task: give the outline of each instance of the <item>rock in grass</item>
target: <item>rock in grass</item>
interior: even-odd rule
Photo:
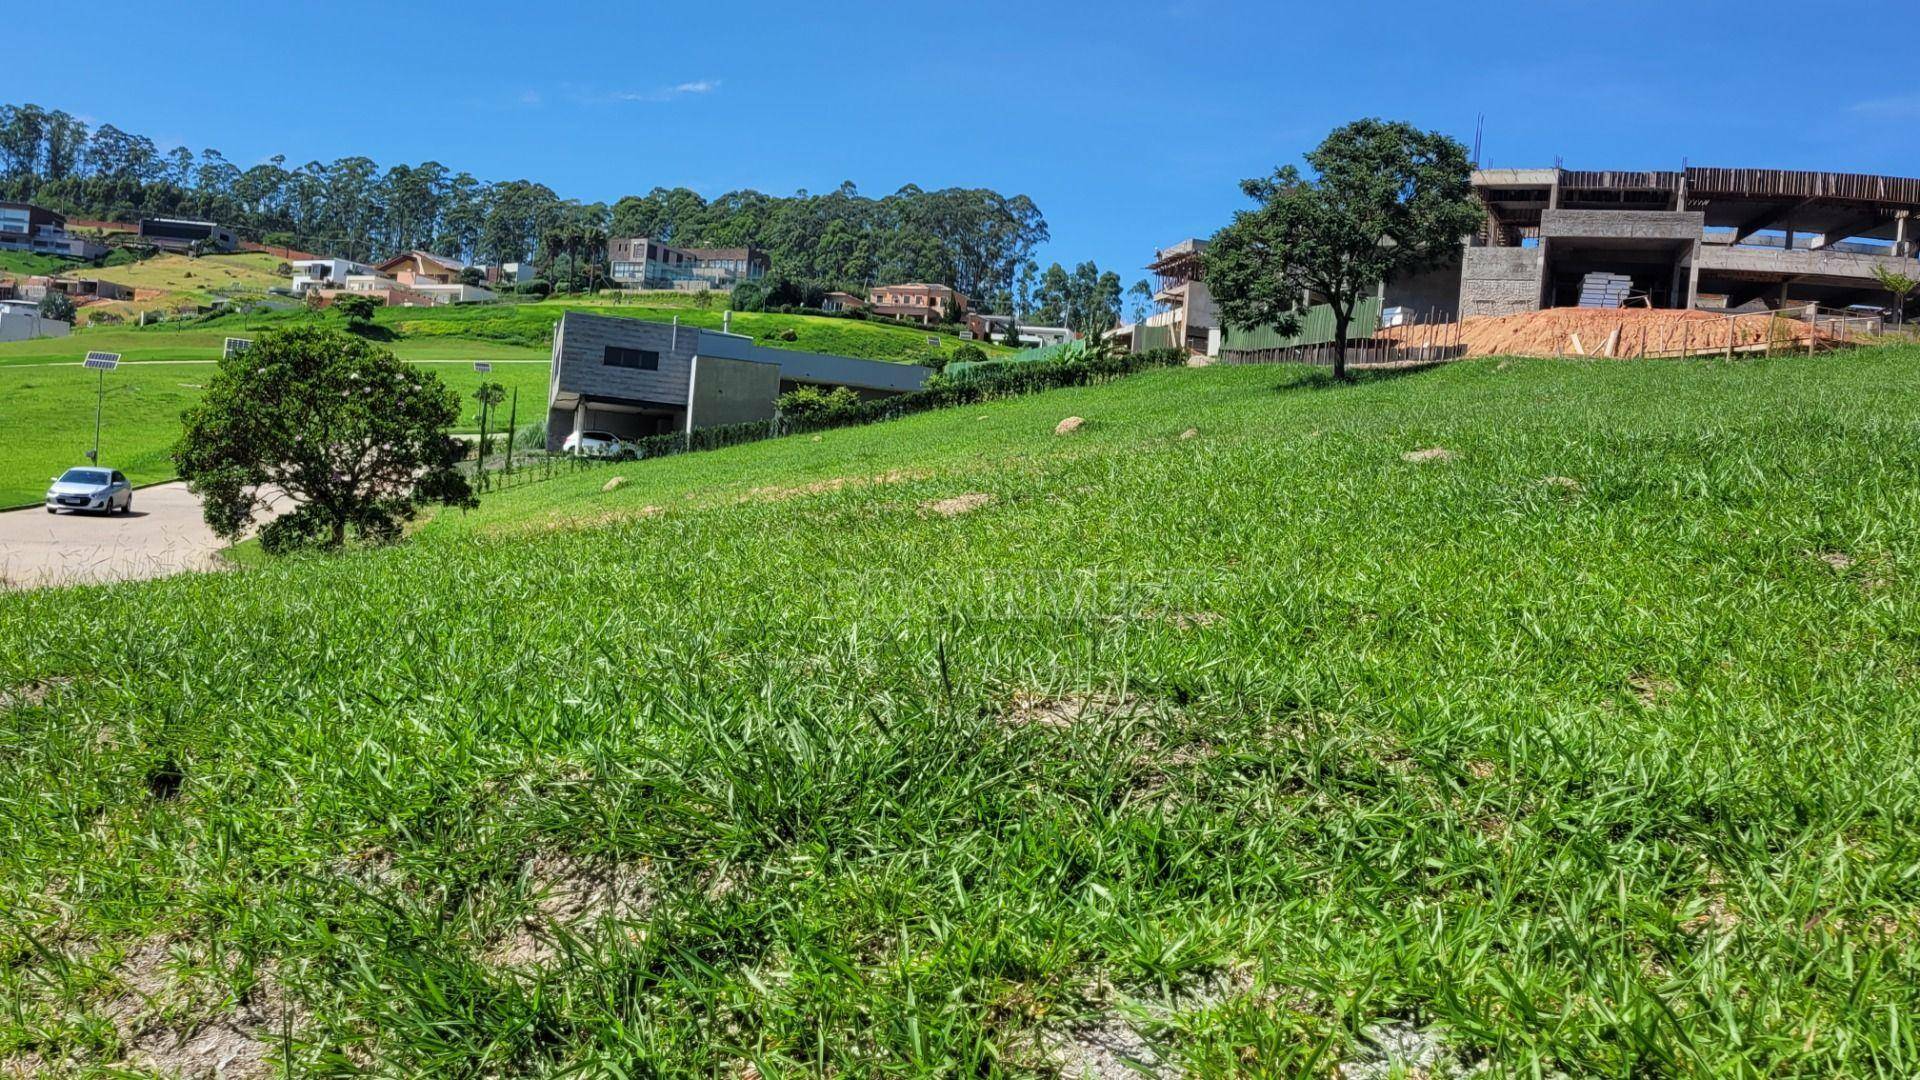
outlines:
[[[1179,435],[1179,439],[1186,440],[1197,438],[1199,434],[1197,428],[1188,428]]]
[[[1077,431],[1084,423],[1084,419],[1077,416],[1070,416],[1061,420],[1054,430],[1054,435],[1065,435]]]
[[[626,483],[626,478],[623,476],[614,476],[605,482],[601,489],[603,493],[609,493],[614,491]]]
[[[1418,450],[1405,452],[1401,455],[1403,461],[1412,463],[1441,462],[1451,460],[1455,455],[1450,451],[1441,447],[1432,447]]]

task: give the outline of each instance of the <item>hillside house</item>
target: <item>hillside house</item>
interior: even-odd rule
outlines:
[[[877,286],[868,291],[868,308],[875,315],[928,325],[951,321],[964,311],[968,300],[965,294],[943,284],[909,283]]]
[[[62,214],[24,202],[0,201],[0,249],[79,258],[95,258],[105,254],[106,248],[95,241],[70,234],[67,230],[67,218]]]
[[[187,252],[198,246],[203,250],[221,253],[230,253],[238,250],[239,242],[234,232],[214,222],[171,218],[141,218],[138,228],[138,236],[140,240],[160,250],[172,252]]]
[[[623,289],[698,291],[730,291],[737,283],[760,280],[770,269],[770,255],[754,247],[712,248],[677,247],[646,237],[612,238],[608,250],[610,277]]]
[[[1052,327],[1024,324],[1018,324],[1016,328],[1016,339],[1022,345],[1028,347],[1050,346],[1073,340],[1073,331],[1065,327]],[[1009,315],[982,315],[969,312],[966,316],[966,325],[977,340],[1003,341],[1008,325],[1014,318]]]
[[[931,368],[761,346],[745,335],[633,319],[567,312],[555,329],[547,427],[549,451],[558,452],[571,432],[603,431],[626,439],[774,418],[778,395],[804,385],[850,388],[867,398],[920,390],[932,374]]]
[[[829,292],[821,301],[821,310],[831,312],[848,312],[858,310],[866,306],[866,302],[861,298],[853,294],[842,291]]]

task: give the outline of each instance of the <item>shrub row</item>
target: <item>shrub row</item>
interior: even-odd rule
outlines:
[[[928,411],[966,406],[1060,388],[1101,384],[1148,369],[1183,366],[1188,358],[1182,349],[1163,349],[1134,354],[1093,351],[1066,358],[1004,366],[983,364],[963,378],[936,377],[922,390],[880,399],[850,401],[836,395],[822,395],[800,415],[778,415],[772,419],[647,437],[635,441],[636,456],[643,458],[722,448],[781,436],[893,420]]]

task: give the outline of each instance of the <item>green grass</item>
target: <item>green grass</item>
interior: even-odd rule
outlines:
[[[93,444],[97,373],[72,364],[57,366],[0,366],[0,445],[9,448],[0,458],[0,508],[36,503],[44,496],[48,478],[73,465],[86,464],[84,454]],[[105,376],[107,393],[102,410],[101,463],[121,470],[138,486],[175,478],[170,452],[180,433],[180,412],[196,400],[217,369],[212,363],[127,362]],[[466,411],[460,430],[478,430],[478,416],[470,395],[484,377],[518,392],[522,423],[544,419],[549,365],[544,361],[498,363],[487,376],[473,372],[470,362],[420,360],[461,394]]]
[[[0,443],[15,451],[0,459],[0,508],[35,501],[44,493],[46,476],[76,462],[92,441],[92,376],[70,366],[92,351],[118,352],[130,369],[135,363],[176,362],[162,370],[139,372],[142,380],[116,399],[103,446],[103,461],[123,469],[140,484],[172,478],[167,452],[178,436],[179,409],[194,395],[184,384],[203,383],[210,371],[195,372],[177,362],[203,363],[219,358],[225,340],[314,321],[340,325],[339,318],[295,310],[232,315],[152,326],[86,328],[69,336],[0,345]],[[492,378],[521,391],[522,417],[543,417],[552,328],[566,309],[586,308],[603,313],[719,328],[722,314],[693,308],[587,302],[382,309],[375,323],[381,344],[406,361],[430,363],[466,394],[478,383],[469,366],[476,359],[497,363]],[[759,338],[766,345],[893,361],[926,359],[926,333],[850,320],[742,313],[733,317],[735,331],[759,336],[770,330],[795,329],[797,341]],[[960,342],[942,336],[939,348],[949,354]],[[226,257],[259,260],[268,256]]]
[[[91,265],[81,260],[59,256],[20,251],[0,251],[0,273],[30,276],[57,274],[88,269]]]
[[[290,1054],[293,1073],[737,1075],[1047,1075],[1080,1021],[1137,1029],[1197,1074],[1329,1075],[1374,1025],[1401,1021],[1496,1075],[1913,1075],[1920,1070],[1920,638],[1920,402],[1915,349],[1741,363],[1478,361],[1341,388],[1292,368],[1180,369],[906,421],[605,469],[522,489],[434,522],[401,547],[134,585],[0,595],[0,860],[0,1059],[100,1067],[237,1007],[255,1054]],[[993,498],[951,518],[922,505],[966,493]]]

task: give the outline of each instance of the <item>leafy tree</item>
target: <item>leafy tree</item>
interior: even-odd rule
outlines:
[[[1142,322],[1153,314],[1154,304],[1152,286],[1144,279],[1135,282],[1127,291],[1127,296],[1131,303],[1131,322]]]
[[[458,397],[439,377],[359,338],[321,327],[297,327],[264,334],[248,349],[222,361],[203,398],[184,413],[185,431],[172,456],[191,490],[202,497],[205,521],[220,537],[236,540],[266,508],[269,493],[280,492],[294,507],[260,528],[261,545],[272,554],[310,545],[339,549],[351,535],[373,542],[392,541],[421,504],[476,505],[469,486],[456,467],[465,447],[447,433],[461,411]]]
[[[989,358],[981,347],[971,342],[960,344],[949,357],[949,362],[982,362]]]
[[[42,318],[71,323],[75,320],[76,307],[72,299],[62,292],[50,288],[38,305],[38,312]]]
[[[1872,272],[1877,281],[1892,296],[1895,313],[1896,326],[1904,326],[1904,313],[1908,297],[1920,284],[1920,280],[1882,265],[1876,265]]]
[[[1243,180],[1241,190],[1261,205],[1235,214],[1233,222],[1215,236],[1202,261],[1207,284],[1227,325],[1239,327],[1273,327],[1283,333],[1297,332],[1301,297],[1318,296],[1331,306],[1335,323],[1335,378],[1346,379],[1346,343],[1356,304],[1386,279],[1436,266],[1455,255],[1463,238],[1480,222],[1480,211],[1472,197],[1467,149],[1451,137],[1398,122],[1364,119],[1336,129],[1306,157],[1311,176],[1287,165],[1268,177]]]
[[[507,396],[505,387],[500,382],[485,380],[477,387],[472,395],[478,406],[476,420],[479,425],[481,434],[478,447],[479,460],[484,463],[488,454],[491,432],[489,426],[497,406],[504,402]]]
[[[379,304],[374,297],[360,294],[342,294],[334,298],[333,306],[346,320],[350,327],[359,328],[365,327],[374,320]]]

